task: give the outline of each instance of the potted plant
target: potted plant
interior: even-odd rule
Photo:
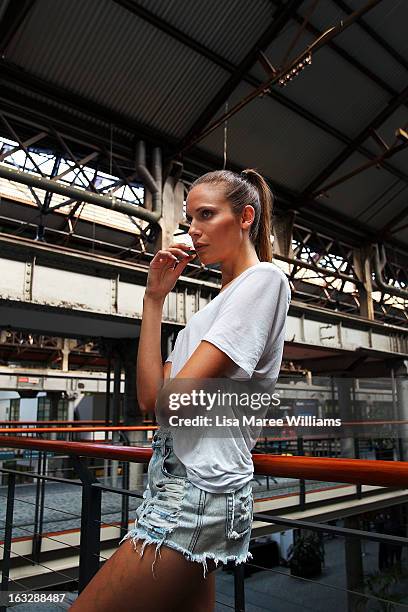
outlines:
[[[288,548],[288,563],[292,575],[307,578],[320,575],[322,570],[322,564],[324,561],[324,550],[318,535],[314,533],[306,533],[298,536],[293,544]]]

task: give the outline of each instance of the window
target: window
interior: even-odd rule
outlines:
[[[9,421],[19,421],[20,415],[20,398],[10,399]]]
[[[60,421],[67,420],[68,416],[68,400],[64,398],[60,399],[58,403],[56,415],[51,415],[51,399],[45,396],[43,396],[38,398],[37,420],[56,420]]]
[[[38,398],[37,410],[37,420],[42,421],[46,420],[50,420],[50,399],[44,396],[42,396]]]

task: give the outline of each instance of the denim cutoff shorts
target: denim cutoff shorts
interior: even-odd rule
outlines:
[[[253,516],[253,499],[251,481],[235,492],[227,493],[210,493],[199,488],[188,480],[184,464],[179,460],[173,451],[173,442],[169,429],[161,428],[155,433],[152,444],[153,454],[148,467],[148,482],[141,505],[137,508],[134,528],[126,534],[120,543],[127,539],[131,539],[136,551],[138,542],[142,541],[139,551],[141,557],[147,544],[156,544],[156,556],[162,544],[183,554],[187,560],[202,563],[205,578],[207,571],[207,560],[212,559],[216,565],[231,562],[238,564],[249,560],[253,556],[248,552]]]

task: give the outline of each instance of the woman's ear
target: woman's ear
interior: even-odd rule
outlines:
[[[241,225],[243,229],[249,229],[254,221],[255,215],[255,211],[253,206],[251,205],[246,205],[243,210],[242,212],[241,221]]]

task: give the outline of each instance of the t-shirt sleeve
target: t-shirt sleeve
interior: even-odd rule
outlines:
[[[175,344],[173,349],[170,353],[165,360],[165,364],[167,362],[173,362],[174,358],[173,360],[174,355],[177,345],[178,342],[180,342],[179,337],[181,340],[182,333],[183,335],[183,330],[180,330],[177,336]]]
[[[232,287],[225,299],[214,322],[202,339],[213,344],[227,355],[251,377],[264,351],[269,337],[278,337],[284,327],[290,299],[290,291],[287,279],[279,269],[257,269],[247,275],[236,287]]]

